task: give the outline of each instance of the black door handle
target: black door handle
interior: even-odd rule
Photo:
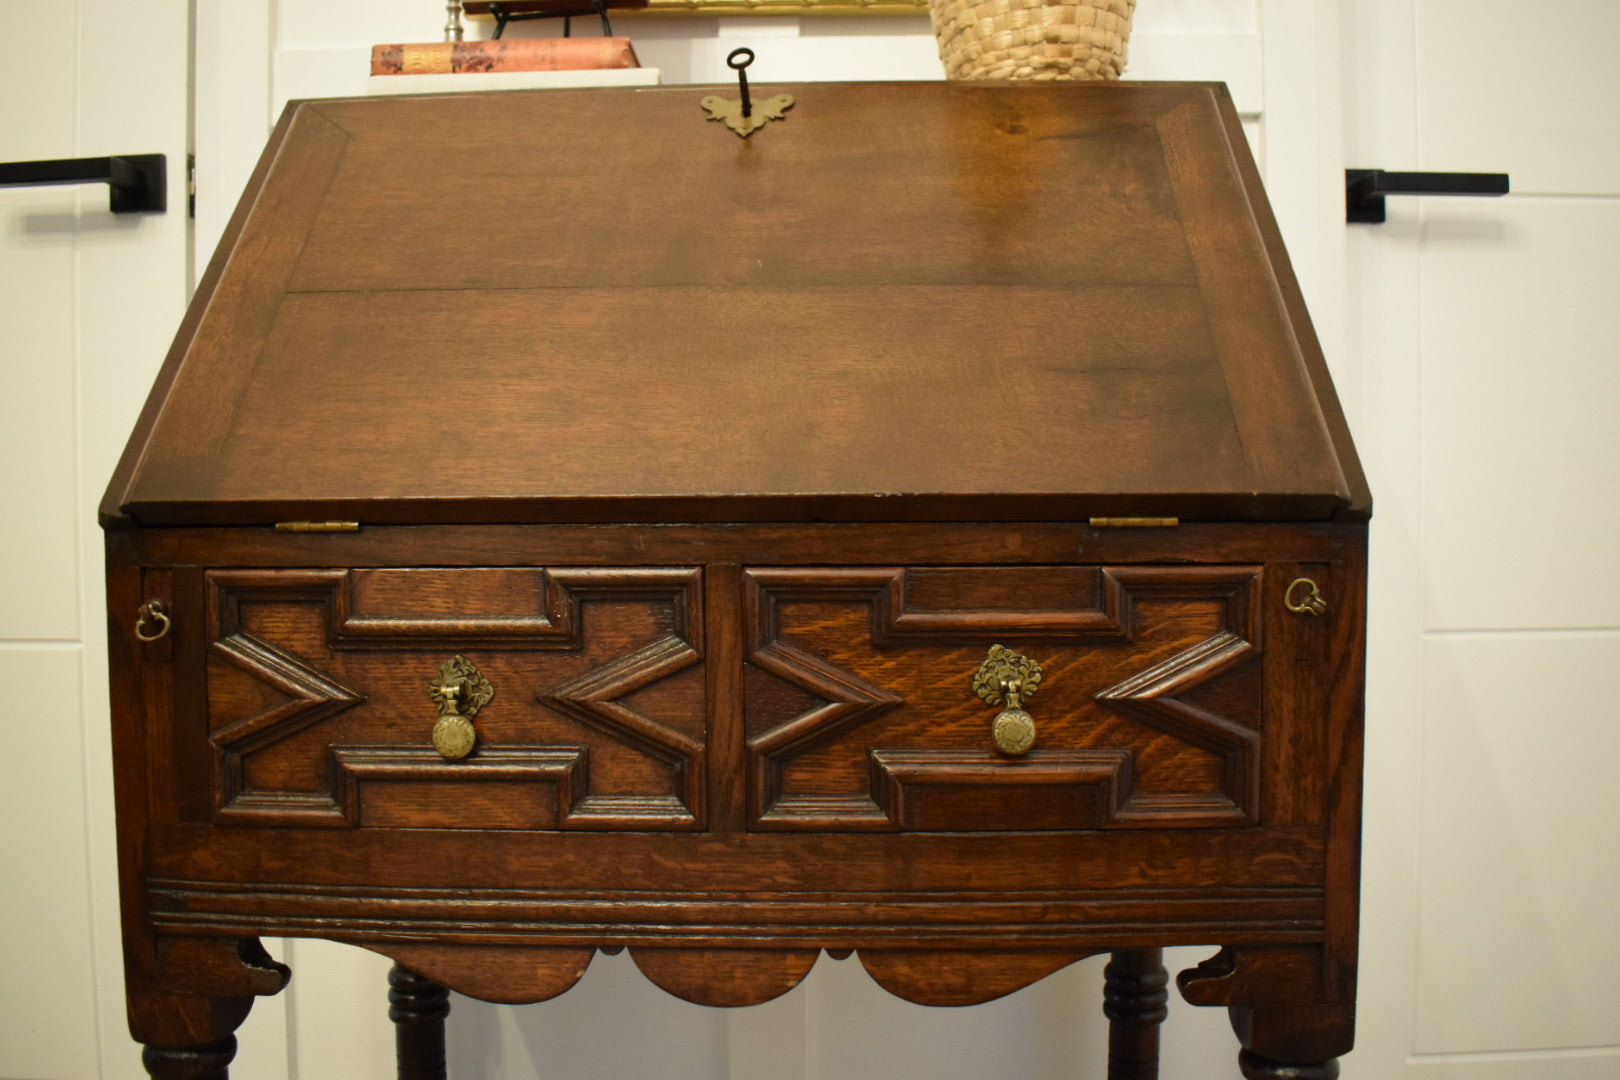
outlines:
[[[1508,174],[1476,173],[1388,172],[1375,169],[1346,169],[1346,221],[1352,223],[1383,223],[1386,219],[1385,196],[1397,194],[1424,195],[1498,196],[1509,193],[1509,178]]]
[[[0,164],[0,186],[38,186],[103,182],[109,184],[111,211],[115,213],[146,212],[162,212],[166,210],[166,158],[162,153],[105,157],[32,161]]]

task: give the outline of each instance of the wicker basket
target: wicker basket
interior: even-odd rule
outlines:
[[[1135,0],[929,0],[941,57],[949,79],[1100,80],[1118,78],[1125,67]]]

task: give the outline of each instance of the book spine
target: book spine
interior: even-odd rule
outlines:
[[[639,66],[628,38],[552,38],[379,45],[373,47],[371,69],[372,75],[466,73],[505,71],[534,71],[630,68]]]

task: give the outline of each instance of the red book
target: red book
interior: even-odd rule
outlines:
[[[596,38],[530,38],[432,43],[375,45],[372,51],[371,75],[467,73],[507,71],[536,71],[633,68],[640,66],[629,39],[621,37]]]

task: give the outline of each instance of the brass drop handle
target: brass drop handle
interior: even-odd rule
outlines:
[[[1022,706],[1038,689],[1042,676],[1042,670],[1037,662],[1001,645],[992,645],[973,682],[973,690],[989,704],[1005,706],[992,722],[992,738],[997,750],[1010,756],[1021,756],[1033,747],[1036,736],[1035,720]]]
[[[1291,582],[1284,594],[1284,605],[1291,612],[1313,616],[1319,616],[1327,611],[1327,603],[1322,597],[1317,583],[1311,579],[1302,577]]]
[[[472,662],[458,654],[442,666],[437,677],[430,685],[430,699],[440,708],[440,715],[432,729],[432,740],[435,750],[447,760],[459,760],[469,755],[477,744],[477,732],[471,720],[494,695],[494,688]]]
[[[166,636],[170,631],[172,623],[167,611],[166,604],[161,600],[154,599],[146,602],[139,608],[134,630],[136,637],[143,642],[154,642]]]

